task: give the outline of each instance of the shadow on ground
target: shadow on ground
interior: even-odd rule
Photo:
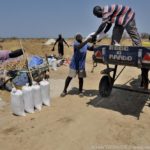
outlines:
[[[97,96],[99,94],[98,90],[85,90],[84,92],[84,96],[89,97]],[[73,87],[69,92],[68,90],[68,94],[71,95],[78,95],[79,93],[79,89],[75,87]]]
[[[150,106],[150,102],[149,100],[150,98],[148,94],[144,94],[135,92],[121,90],[117,89],[113,89],[111,95],[107,98],[102,98],[99,94],[98,90],[85,90],[84,95],[87,97],[92,97],[88,103],[86,104],[91,105],[97,108],[102,108],[111,110],[119,112],[124,115],[130,115],[135,117],[138,119],[140,118],[140,114],[143,113],[144,113],[143,110],[144,106]],[[140,76],[136,79],[132,79],[128,82],[129,84],[129,86],[125,84],[121,85],[119,85],[117,86],[129,88],[130,87],[132,88],[139,87]],[[78,93],[79,93],[77,88],[72,88],[72,90],[67,94],[74,95],[78,95]]]
[[[91,101],[86,104],[91,105],[97,108],[103,108],[108,109],[119,112],[124,115],[130,115],[138,118],[137,119],[141,118],[140,117],[140,114],[143,113],[143,108],[147,103],[148,99],[149,101],[149,96],[144,94],[134,93],[123,91],[115,89],[113,89],[113,91],[110,97],[106,98],[103,98],[99,96],[97,96],[94,98],[90,100]]]

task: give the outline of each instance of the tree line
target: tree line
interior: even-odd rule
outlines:
[[[141,33],[141,38],[144,39],[149,39],[150,41],[150,34],[148,33]]]
[[[140,33],[141,40],[142,39],[148,39],[150,42],[150,34],[148,33],[142,32],[144,33]],[[124,32],[122,37],[125,38],[123,39],[129,38],[128,34],[125,32]]]

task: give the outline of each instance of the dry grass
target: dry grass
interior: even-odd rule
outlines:
[[[48,40],[46,39],[23,39],[22,42],[23,47],[26,51],[29,54],[34,55],[45,56],[45,54],[53,54],[51,53],[57,54],[57,47],[56,45],[55,52],[52,52],[51,50],[53,46],[54,45],[47,46],[43,46],[43,44]],[[21,48],[21,47],[19,39],[7,39],[3,42],[0,42],[0,44],[3,48],[4,49],[14,50],[17,49]],[[128,40],[123,40],[121,41],[121,45],[132,45],[131,40],[126,39]],[[109,39],[105,39],[99,43],[97,44],[101,45],[106,44],[110,44],[111,42],[111,40]],[[72,47],[69,48],[65,46],[65,51],[66,55],[68,55],[71,53],[69,52],[70,50],[72,54]],[[71,45],[73,41],[73,39],[68,39],[67,42]]]
[[[143,40],[142,45],[146,47],[150,47],[150,42],[148,41],[144,41]]]

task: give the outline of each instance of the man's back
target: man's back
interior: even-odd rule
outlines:
[[[105,22],[114,23],[114,22],[118,25],[126,26],[130,20],[131,21],[134,18],[135,14],[133,10],[128,6],[126,6],[114,4],[109,6],[104,6],[103,8],[102,21]]]

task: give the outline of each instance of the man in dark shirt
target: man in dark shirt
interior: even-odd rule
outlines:
[[[71,62],[69,68],[70,68],[69,71],[68,77],[66,79],[64,89],[61,95],[61,97],[63,97],[67,95],[67,89],[72,79],[76,77],[76,75],[78,75],[79,81],[79,96],[81,97],[85,96],[83,94],[83,87],[84,79],[86,76],[85,66],[86,62],[86,58],[87,50],[92,51],[93,51],[93,46],[89,46],[88,43],[89,42],[91,41],[91,38],[86,39],[88,40],[83,41],[83,38],[81,34],[77,34],[75,37],[75,41],[73,45],[74,53],[72,57]]]
[[[56,40],[56,41],[52,50],[53,52],[55,50],[55,46],[58,42],[58,49],[59,57],[63,57],[64,55],[64,44],[62,43],[64,43],[69,47],[68,43],[65,41],[61,34],[60,34]]]

